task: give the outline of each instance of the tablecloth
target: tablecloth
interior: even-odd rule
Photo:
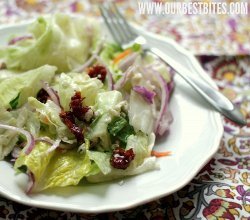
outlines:
[[[22,205],[4,198],[0,196],[0,219],[136,219],[216,219],[220,220],[231,219],[250,220],[250,55],[250,21],[249,15],[214,15],[206,16],[200,15],[172,16],[155,16],[139,15],[137,1],[116,0],[118,7],[126,14],[128,18],[138,23],[150,31],[173,38],[180,44],[195,54],[206,71],[214,80],[222,92],[239,107],[247,119],[247,126],[241,128],[224,118],[224,133],[218,151],[211,160],[197,175],[190,183],[176,193],[131,209],[112,213],[96,214],[75,213],[41,209]],[[100,16],[95,3],[102,3],[102,0],[68,0],[4,0],[0,0],[0,24],[19,22],[39,15],[58,12],[77,13],[94,16]]]

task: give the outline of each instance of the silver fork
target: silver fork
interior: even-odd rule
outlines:
[[[99,6],[103,19],[115,41],[124,49],[136,43],[141,45],[144,53],[151,53],[158,57],[168,65],[172,67],[176,72],[180,76],[196,91],[214,107],[218,111],[226,117],[241,126],[246,125],[246,121],[244,117],[238,108],[229,100],[222,94],[218,91],[208,85],[203,81],[192,76],[192,74],[187,68],[177,61],[176,61],[166,54],[157,48],[151,47],[147,44],[147,40],[142,36],[133,31],[133,30],[120,12],[117,7],[114,3],[107,3]]]

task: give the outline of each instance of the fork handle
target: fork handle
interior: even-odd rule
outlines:
[[[191,72],[181,64],[177,62],[172,58],[167,55],[160,50],[156,48],[147,48],[143,50],[146,52],[150,52],[158,57],[163,61],[170,66],[191,86],[204,98],[218,111],[226,117],[237,124],[241,126],[242,126],[246,125],[246,121],[243,115],[237,107],[227,98],[221,93],[217,90],[213,88],[200,79],[193,77]]]

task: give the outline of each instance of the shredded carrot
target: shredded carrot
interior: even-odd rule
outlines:
[[[171,155],[171,151],[157,152],[159,151],[152,150],[151,152],[151,156],[159,157],[170,156]]]
[[[121,53],[116,56],[113,60],[113,63],[116,64],[117,63],[122,59],[131,53],[132,53],[132,50],[129,48],[127,49]]]

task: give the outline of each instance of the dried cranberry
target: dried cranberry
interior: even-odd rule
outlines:
[[[85,117],[84,117],[86,113],[91,108],[87,107],[84,107],[82,101],[83,103],[83,97],[82,99],[81,94],[78,90],[76,93],[75,91],[75,95],[71,97],[70,107],[74,116],[79,120],[82,121],[84,121]]]
[[[4,69],[8,68],[7,67],[6,63],[2,62],[1,64],[0,62],[0,70]]]
[[[46,103],[49,97],[49,95],[44,89],[40,89],[38,93],[37,94],[37,100],[43,103]]]
[[[67,126],[67,123],[71,123],[75,124],[75,121],[73,113],[70,111],[62,111],[60,114],[60,116]]]
[[[65,111],[67,112],[62,112],[61,111],[60,116],[64,123],[75,136],[77,140],[78,143],[82,143],[84,142],[83,129],[76,125],[73,113],[70,111]]]
[[[115,168],[119,169],[123,169],[123,170],[127,168],[132,160],[134,159],[135,155],[132,148],[128,150],[124,150],[123,148],[119,147],[118,147],[113,150],[112,155],[110,159],[110,164]]]
[[[102,81],[103,82],[104,82],[107,74],[107,71],[105,67],[100,65],[96,65],[94,66],[89,68],[88,71],[88,75],[92,78],[98,77],[96,78]]]

